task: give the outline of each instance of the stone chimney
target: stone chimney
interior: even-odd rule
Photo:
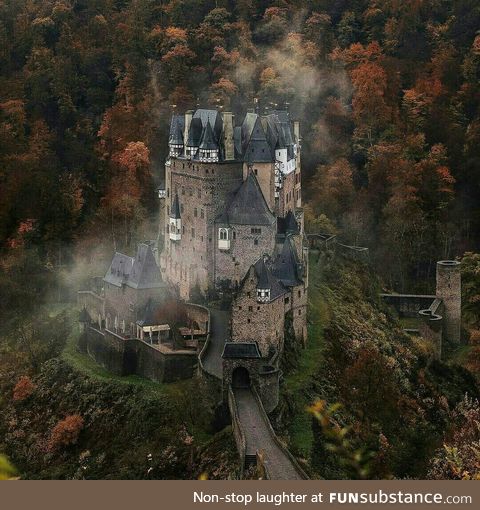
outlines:
[[[184,155],[186,158],[187,154],[187,150],[188,136],[190,128],[191,121],[193,116],[193,110],[187,110],[185,114],[184,138]]]
[[[225,151],[225,160],[235,160],[234,139],[234,129],[233,125],[234,121],[234,116],[232,112],[222,112],[223,122],[223,139]]]
[[[300,144],[300,125],[299,121],[294,121],[294,134],[295,142],[296,144]]]

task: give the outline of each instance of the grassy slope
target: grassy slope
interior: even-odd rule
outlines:
[[[288,395],[295,399],[298,411],[294,414],[287,429],[290,441],[290,447],[295,454],[305,458],[309,457],[313,441],[313,437],[311,425],[311,416],[306,410],[307,406],[311,404],[309,397],[312,380],[322,364],[323,360],[323,329],[328,318],[328,311],[323,296],[326,290],[321,283],[321,273],[316,261],[316,257],[311,255],[310,262],[309,288],[308,331],[308,342],[306,348],[301,352],[297,368],[288,374],[284,380],[284,388]]]

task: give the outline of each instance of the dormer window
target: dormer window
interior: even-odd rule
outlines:
[[[270,289],[257,289],[257,301],[263,303],[269,302],[270,300],[271,295],[270,294]]]
[[[229,250],[230,248],[230,229],[228,228],[219,228],[218,235],[218,246],[220,250]]]

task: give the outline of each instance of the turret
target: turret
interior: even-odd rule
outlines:
[[[437,262],[436,283],[436,294],[438,298],[442,299],[444,308],[444,326],[443,335],[444,339],[454,344],[460,342],[461,334],[461,283],[460,262],[452,260],[446,260]]]
[[[219,149],[218,145],[215,140],[213,132],[209,121],[206,126],[203,132],[201,141],[199,147],[199,160],[207,162],[218,162],[219,156]]]
[[[257,302],[266,303],[270,302],[271,296],[271,283],[269,277],[268,270],[265,263],[265,261],[263,258],[258,265],[256,269],[258,278],[256,291],[257,293]]]
[[[170,127],[169,144],[169,157],[178,157],[182,155],[184,150],[183,118],[178,115],[173,115]]]
[[[173,241],[177,241],[181,240],[182,228],[180,210],[178,195],[176,192],[174,199],[171,212],[169,218],[169,238]]]

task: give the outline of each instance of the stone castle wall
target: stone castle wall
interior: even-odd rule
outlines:
[[[461,280],[460,263],[456,261],[437,261],[436,284],[437,282],[436,291],[437,297],[443,301],[444,313],[444,339],[452,343],[459,343],[461,338]]]
[[[235,239],[233,239],[233,232],[231,231],[231,239],[230,250],[226,251],[219,250],[218,245],[218,232],[215,236],[215,281],[229,280],[233,283],[239,284],[246,274],[252,264],[254,264],[262,255],[272,253],[275,246],[276,224],[268,226],[255,227],[261,229],[261,234],[252,233],[252,225],[235,225],[232,230],[235,231]]]
[[[248,275],[241,293],[237,297],[232,306],[232,341],[239,342],[257,341],[262,356],[266,357],[272,354],[271,347],[273,347],[279,352],[283,351],[284,335],[285,309],[284,295],[267,303],[258,303],[256,297],[256,278],[254,268],[251,268]]]
[[[188,299],[190,290],[197,284],[203,292],[213,284],[214,266],[214,259],[213,255],[215,243],[214,221],[227,200],[227,196],[242,184],[242,163],[204,163],[172,159],[170,164],[166,164],[166,185],[167,195],[165,237],[165,252],[162,258],[162,268],[165,272],[166,279],[178,287],[182,298]],[[182,237],[180,241],[170,241],[168,231],[168,218],[176,192],[178,194],[182,221]]]
[[[172,351],[168,349],[160,350],[139,339],[124,338],[108,330],[101,331],[94,328],[88,327],[79,341],[79,349],[90,356],[100,365],[114,374],[119,376],[136,375],[158,382],[170,382],[193,377],[197,367],[197,351]]]

